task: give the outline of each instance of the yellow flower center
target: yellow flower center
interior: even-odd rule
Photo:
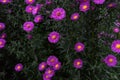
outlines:
[[[79,16],[74,16],[74,19],[77,19],[78,17]]]
[[[110,4],[107,6],[111,7],[114,5]]]
[[[54,35],[53,34],[52,39],[56,39],[56,35]]]
[[[109,60],[110,63],[114,61],[113,60],[111,57]]]
[[[41,18],[39,17],[37,18],[38,22]]]
[[[58,16],[62,15],[61,14],[59,11],[55,14]]]
[[[32,0],[29,0],[29,2],[32,2]]]
[[[81,49],[81,48],[80,44],[77,48],[80,49]]]
[[[1,40],[0,43],[1,46],[3,44]]]
[[[77,62],[77,65],[80,65],[81,63],[82,62]]]
[[[27,24],[26,27],[29,28],[30,28],[30,24]]]
[[[45,66],[43,65],[40,67],[45,68]]]
[[[2,28],[2,25],[0,25],[0,28]]]
[[[18,66],[17,69],[20,69],[22,67]]]
[[[54,62],[54,59],[49,60],[52,62]]]
[[[117,43],[116,48],[120,49],[120,44],[118,44]]]
[[[49,75],[52,71],[50,70],[48,71]]]
[[[58,68],[59,66],[60,65],[56,64],[55,67]]]
[[[83,9],[87,9],[87,7],[89,6],[85,5],[84,4]]]
[[[30,10],[32,10],[31,6],[29,9]]]
[[[2,2],[7,2],[7,0],[3,0]]]
[[[47,74],[45,77],[48,78],[49,78]]]

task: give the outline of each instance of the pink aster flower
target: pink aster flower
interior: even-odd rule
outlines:
[[[43,5],[44,4],[36,4],[36,6],[34,6],[32,10],[32,14],[34,15],[38,14],[38,13]]]
[[[71,16],[71,20],[78,20],[80,16],[79,13],[73,13]]]
[[[48,74],[45,74],[44,72],[43,76],[43,80],[51,80],[51,79]]]
[[[34,27],[34,23],[30,21],[26,22],[23,24],[23,31],[24,29],[27,33],[28,32],[32,31]]]
[[[53,67],[54,70],[59,70],[61,67],[61,62],[58,62],[54,64]]]
[[[23,65],[20,63],[19,63],[15,65],[15,71],[19,72],[20,71],[23,69]]]
[[[5,34],[7,33],[2,33],[0,37],[0,38],[5,39],[7,35]]]
[[[114,40],[112,43],[111,48],[113,52],[115,52],[120,53],[120,40]]]
[[[36,1],[34,0],[25,0],[25,3],[28,4],[32,4]]]
[[[40,71],[46,70],[44,69],[47,67],[47,63],[45,62],[41,62],[43,63],[40,63],[38,68],[39,70]]]
[[[108,65],[106,66],[113,67],[117,65],[117,58],[113,55],[110,54],[108,55],[104,58],[104,62]]]
[[[111,4],[110,2],[107,6],[107,8],[113,8],[117,6],[117,4],[113,2]]]
[[[26,5],[25,11],[28,13],[32,13],[33,7],[32,5],[28,5],[27,7]]]
[[[52,55],[53,56],[49,56],[47,60],[47,64],[50,66],[52,66],[58,62],[58,58],[57,57]]]
[[[92,1],[96,4],[102,4],[106,1],[104,0],[94,0]]]
[[[85,2],[81,3],[79,9],[81,10],[79,11],[85,12],[89,10],[90,8],[90,3],[88,2]]]
[[[45,75],[46,73],[49,77],[53,77],[55,73],[55,72],[52,68],[48,67],[45,71]]]
[[[54,31],[50,33],[48,37],[48,41],[51,43],[57,43],[58,42],[60,38],[60,34],[57,32]]]
[[[52,11],[51,18],[53,18],[55,20],[63,20],[66,16],[66,11],[62,8],[56,8]]]
[[[1,22],[0,23],[0,31],[5,29],[5,24]]]
[[[75,44],[74,49],[78,52],[79,52],[83,51],[85,47],[83,43],[79,42]]]
[[[38,23],[42,22],[43,18],[43,16],[41,15],[37,15],[36,17],[35,15],[34,22],[37,23]]]
[[[80,59],[75,59],[73,64],[75,68],[79,69],[82,68],[83,64],[83,61]]]
[[[113,32],[118,33],[120,30],[118,27],[114,27],[113,30]]]
[[[6,42],[6,40],[4,39],[0,39],[0,48],[3,48],[5,46]]]
[[[1,3],[6,4],[11,2],[13,0],[0,0]]]

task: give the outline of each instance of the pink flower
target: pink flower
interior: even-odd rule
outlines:
[[[25,11],[28,13],[32,13],[33,7],[32,5],[28,5],[27,7],[26,5]]]
[[[57,32],[54,31],[50,33],[48,37],[48,41],[51,43],[57,43],[58,42],[60,38],[60,34]]]
[[[36,1],[34,0],[25,0],[25,3],[28,4],[32,4]]]
[[[0,48],[3,48],[5,46],[6,42],[6,40],[4,39],[0,39]]]
[[[38,69],[41,71],[45,70],[46,66],[47,68],[47,63],[46,62],[42,62],[41,64],[40,62]]]
[[[26,30],[24,31],[29,32],[33,30],[34,28],[34,23],[30,21],[28,21],[24,23],[23,26],[23,30]]]
[[[78,20],[80,16],[79,13],[73,13],[71,16],[71,20]]]
[[[37,15],[36,17],[35,15],[34,22],[37,23],[38,23],[42,22],[43,18],[43,16],[41,15]]]
[[[79,9],[81,10],[79,11],[85,12],[89,10],[90,8],[90,3],[88,2],[85,2],[81,3]]]
[[[113,67],[117,65],[117,59],[114,55],[110,54],[108,55],[104,58],[104,62],[108,65],[106,66]]]
[[[82,68],[83,64],[83,61],[80,59],[75,59],[73,64],[75,68],[79,69]]]
[[[56,8],[52,11],[51,18],[53,18],[55,20],[63,20],[66,16],[66,11],[62,8]]]
[[[85,47],[83,43],[79,42],[75,44],[74,49],[78,52],[79,52],[83,51]]]
[[[20,63],[19,63],[15,65],[15,70],[18,72],[22,70],[23,69],[23,65]]]

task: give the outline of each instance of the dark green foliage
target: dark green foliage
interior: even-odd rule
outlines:
[[[7,33],[7,43],[5,47],[6,48],[0,49],[0,80],[42,80],[42,76],[43,72],[38,71],[38,66],[40,62],[45,61],[47,60],[48,56],[53,55],[57,56],[62,63],[62,68],[58,71],[56,73],[52,80],[120,80],[120,59],[119,54],[113,53],[110,48],[110,45],[106,45],[102,42],[103,40],[108,42],[110,43],[115,39],[113,39],[106,37],[98,38],[97,34],[102,31],[104,31],[110,34],[115,34],[117,37],[117,39],[120,39],[120,34],[117,34],[113,33],[112,29],[115,25],[114,24],[115,20],[119,20],[116,15],[120,15],[120,4],[119,0],[113,0],[119,5],[115,8],[110,9],[106,8],[107,3],[112,2],[111,0],[106,0],[105,4],[101,5],[95,5],[91,0],[91,6],[95,6],[95,10],[91,10],[85,13],[79,11],[79,4],[76,3],[75,0],[54,0],[54,3],[51,5],[45,5],[39,13],[43,15],[44,16],[44,20],[43,22],[39,24],[35,24],[35,29],[29,34],[33,34],[33,38],[29,41],[26,37],[27,33],[23,31],[22,26],[25,21],[33,21],[34,16],[25,12],[25,8],[26,4],[25,5],[24,0],[12,0],[14,1],[10,4],[4,5],[0,4],[0,22],[4,22],[6,25],[6,29],[0,33],[4,32]],[[65,9],[67,14],[66,18],[64,20],[60,21],[55,21],[49,18],[49,14],[50,15],[52,10],[57,7],[61,7]],[[118,63],[116,67],[112,68],[107,67],[102,61],[102,59],[108,54],[115,54],[118,59]],[[60,33],[61,37],[60,41],[56,44],[53,44],[49,43],[47,39],[48,35],[51,31],[57,31]],[[85,48],[84,52],[76,53],[74,49],[74,44],[79,41],[85,43]],[[78,70],[73,67],[73,60],[77,58],[81,58],[84,62],[83,68]],[[80,14],[80,19],[77,21],[71,21],[70,19],[70,15],[75,12],[79,12]],[[24,66],[24,69],[20,72],[16,72],[14,69],[15,64],[22,62]],[[45,0],[36,0],[37,3],[45,3]],[[8,10],[12,10],[12,12],[8,14]],[[76,5],[72,7],[71,5]]]

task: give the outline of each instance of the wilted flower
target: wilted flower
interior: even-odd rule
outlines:
[[[107,8],[112,8],[117,6],[117,4],[113,2],[111,4],[110,2],[107,6]]]

